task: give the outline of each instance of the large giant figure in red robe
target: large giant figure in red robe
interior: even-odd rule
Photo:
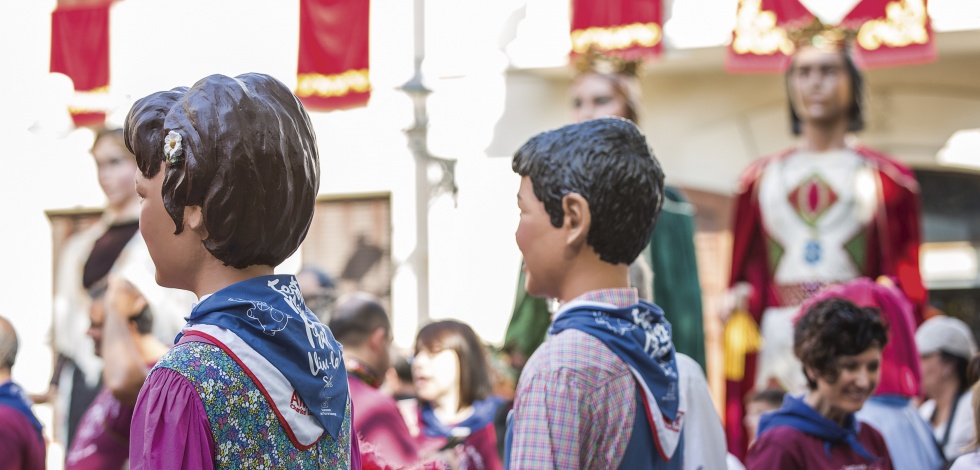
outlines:
[[[806,386],[801,366],[793,354],[792,319],[802,302],[824,287],[859,277],[894,276],[917,307],[917,324],[927,296],[919,271],[919,191],[913,172],[888,156],[855,143],[848,133],[862,129],[862,78],[842,43],[820,36],[797,48],[786,76],[793,130],[800,137],[795,147],[755,162],[740,176],[734,220],[734,242],[731,275],[732,291],[742,308],[729,318],[726,335],[726,427],[730,451],[741,458],[747,441],[742,421],[745,396],[750,390],[776,386],[795,393]],[[761,342],[752,339],[757,324]],[[736,334],[731,331],[734,324],[744,326]]]

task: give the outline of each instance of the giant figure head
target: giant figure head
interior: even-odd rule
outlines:
[[[168,259],[179,258],[164,233],[168,230],[174,239],[185,231],[185,216],[192,213],[203,245],[210,254],[226,265],[239,269],[254,265],[276,266],[297,250],[309,228],[319,184],[319,166],[316,139],[308,116],[300,102],[285,85],[269,75],[250,73],[233,78],[221,75],[208,76],[189,88],[183,87],[151,94],[136,102],[126,119],[126,145],[135,154],[141,174],[154,194],[140,194],[144,199],[141,229],[158,270],[158,282],[164,283],[160,276],[180,276],[180,262],[170,262],[174,267],[162,269]],[[157,196],[163,198],[161,203],[172,223],[148,217]]]

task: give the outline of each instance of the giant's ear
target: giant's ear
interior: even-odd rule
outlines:
[[[199,236],[201,240],[206,240],[208,237],[208,231],[204,224],[202,208],[198,205],[186,206],[184,208],[184,218],[183,218],[185,226]]]
[[[591,225],[591,214],[589,205],[586,199],[578,193],[570,193],[562,198],[562,207],[564,214],[563,227],[567,232],[566,242],[570,248],[578,249],[585,246]]]

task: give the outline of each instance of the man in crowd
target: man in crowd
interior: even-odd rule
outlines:
[[[18,349],[18,339],[11,323],[5,317],[0,317],[0,466],[6,469],[23,470],[45,469],[45,446],[41,424],[31,410],[31,403],[24,391],[11,380],[11,369],[14,364]]]

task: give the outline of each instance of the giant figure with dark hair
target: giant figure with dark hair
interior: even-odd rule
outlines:
[[[824,287],[859,277],[892,276],[915,306],[915,321],[920,324],[927,295],[919,271],[919,188],[911,170],[890,157],[857,143],[849,134],[864,128],[864,91],[861,73],[854,65],[845,42],[826,39],[841,37],[825,32],[799,42],[786,76],[792,132],[799,137],[793,148],[755,161],[741,175],[737,189],[733,233],[733,254],[730,277],[732,305],[737,306],[726,327],[726,429],[732,453],[742,457],[747,441],[742,423],[744,398],[750,390],[777,386],[791,392],[800,392],[806,384],[799,364],[792,355],[791,320],[803,302]],[[761,333],[760,349],[751,339]]]
[[[176,344],[151,371],[137,401],[131,433],[130,461],[133,468],[360,468],[356,439],[352,438],[350,401],[341,345],[306,306],[294,276],[274,274],[274,268],[297,250],[308,230],[319,185],[319,161],[313,128],[301,103],[282,83],[267,75],[249,73],[235,77],[209,75],[191,87],[155,93],[136,101],[126,120],[126,142],[138,161],[137,190],[141,197],[140,229],[156,267],[156,280],[160,285],[188,290],[199,297]]]
[[[695,207],[688,200],[680,188],[665,183],[663,205],[648,246],[631,265],[631,285],[637,287],[640,297],[654,302],[663,309],[667,319],[674,327],[673,340],[677,351],[692,357],[702,368],[706,367],[705,343],[701,292],[694,241],[695,231]],[[628,61],[591,51],[577,60],[578,73],[570,85],[573,119],[578,122],[601,117],[622,117],[640,125],[640,86],[637,74],[638,61]],[[524,272],[519,277],[513,313],[505,338],[505,346],[516,360],[517,365],[522,365],[544,339],[550,322],[547,299],[529,296],[524,289]]]
[[[517,199],[521,214],[515,239],[525,259],[526,289],[530,295],[557,298],[562,304],[549,327],[549,339],[531,356],[519,380],[505,454],[512,468],[723,468],[726,454],[720,422],[711,402],[703,375],[694,360],[675,352],[671,339],[671,326],[658,306],[639,298],[636,288],[630,287],[629,266],[647,245],[663,204],[664,175],[639,128],[623,118],[601,118],[567,126],[535,136],[516,152],[512,167],[522,177]],[[717,445],[700,445],[698,455],[685,453],[685,439],[708,440],[715,434]]]
[[[794,353],[802,363],[807,389],[804,395],[786,395],[780,410],[762,415],[760,420],[758,438],[749,450],[745,467],[754,469],[859,468],[890,470],[893,466],[886,444],[880,433],[867,423],[859,423],[855,416],[878,385],[883,350],[888,342],[887,328],[876,308],[858,307],[845,299],[831,298],[813,304],[796,323],[794,334]]]

